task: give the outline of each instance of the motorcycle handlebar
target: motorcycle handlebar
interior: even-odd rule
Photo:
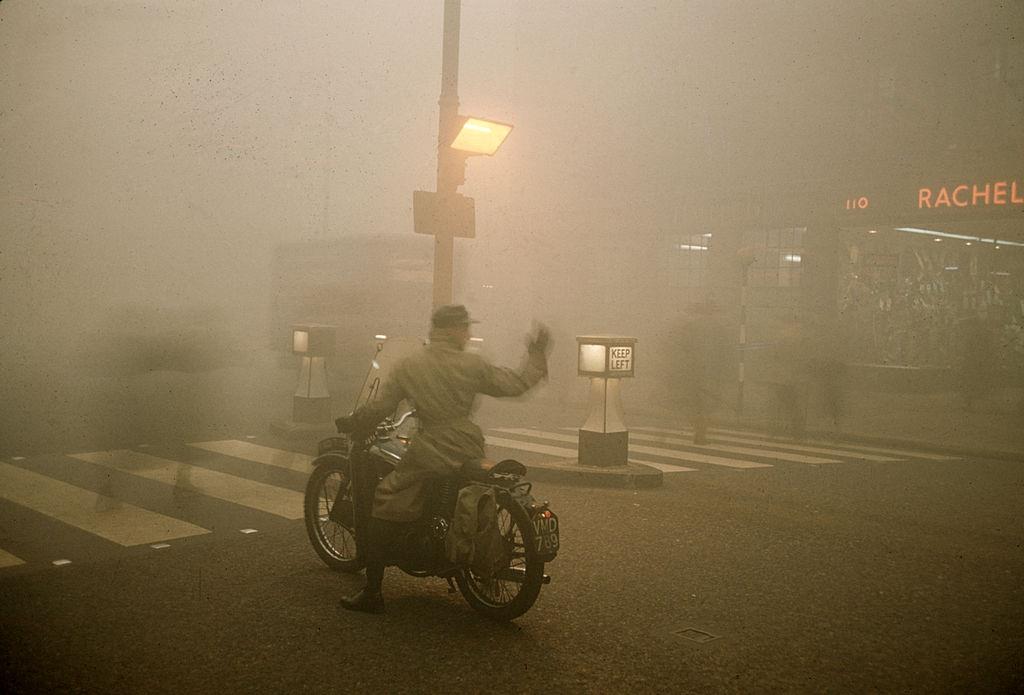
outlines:
[[[338,433],[355,435],[357,427],[354,416],[350,415],[337,418],[334,420]],[[416,411],[412,410],[403,414],[397,421],[392,422],[388,419],[374,429],[383,429],[387,431],[393,431],[403,425],[407,419],[416,417]],[[373,434],[371,432],[366,434]]]
[[[405,423],[405,421],[411,417],[413,418],[417,417],[415,410],[410,410],[402,415],[392,426],[395,430]]]

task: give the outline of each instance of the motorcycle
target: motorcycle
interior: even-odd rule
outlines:
[[[550,578],[544,571],[546,563],[554,560],[559,549],[559,519],[546,502],[538,502],[531,494],[531,484],[525,480],[526,467],[508,458],[474,479],[457,475],[437,479],[424,515],[417,521],[404,525],[398,548],[391,548],[401,570],[414,577],[440,577],[448,581],[449,592],[459,591],[472,608],[488,618],[499,621],[510,621],[529,610]],[[383,421],[369,437],[342,435],[321,440],[305,492],[304,511],[306,530],[315,551],[329,568],[348,573],[358,573],[364,565],[357,551],[357,539],[370,514],[375,486],[405,454],[415,422],[415,411],[408,412],[396,421],[390,418]],[[495,571],[481,572],[469,565],[453,563],[446,552],[446,539],[452,526],[459,491],[468,484],[488,485],[495,494],[498,530],[503,543],[502,566]]]

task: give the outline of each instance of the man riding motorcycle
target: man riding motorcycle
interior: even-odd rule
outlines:
[[[471,476],[480,470],[484,456],[484,438],[480,429],[471,419],[476,395],[480,393],[496,397],[518,396],[528,391],[547,375],[547,353],[550,347],[549,331],[542,325],[528,341],[528,357],[520,369],[496,367],[478,354],[465,351],[470,335],[471,318],[463,305],[444,305],[433,312],[429,342],[422,350],[398,363],[385,385],[380,399],[337,421],[339,431],[368,435],[383,418],[394,412],[402,400],[411,400],[415,405],[419,427],[401,461],[375,488],[373,507],[359,551],[366,564],[366,586],[356,594],[340,601],[346,609],[375,613],[384,612],[381,589],[388,547],[402,524],[418,520],[424,511],[432,480],[461,471]]]

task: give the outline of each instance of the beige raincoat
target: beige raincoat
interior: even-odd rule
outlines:
[[[470,420],[477,394],[501,397],[521,395],[538,383],[547,373],[546,357],[542,350],[531,350],[524,366],[518,370],[493,366],[478,354],[465,351],[439,334],[419,352],[406,358],[397,365],[383,389],[381,399],[362,408],[353,415],[361,427],[371,426],[393,412],[402,400],[411,400],[415,405],[420,425],[404,457],[376,488],[373,517],[398,522],[414,521],[422,515],[432,479],[457,472],[466,463],[484,459],[484,440],[481,429]]]

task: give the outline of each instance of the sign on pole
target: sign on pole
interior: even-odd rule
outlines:
[[[473,199],[457,193],[445,195],[428,191],[414,191],[413,196],[414,228],[415,233],[433,235],[448,232],[454,237],[475,238],[475,207]]]

